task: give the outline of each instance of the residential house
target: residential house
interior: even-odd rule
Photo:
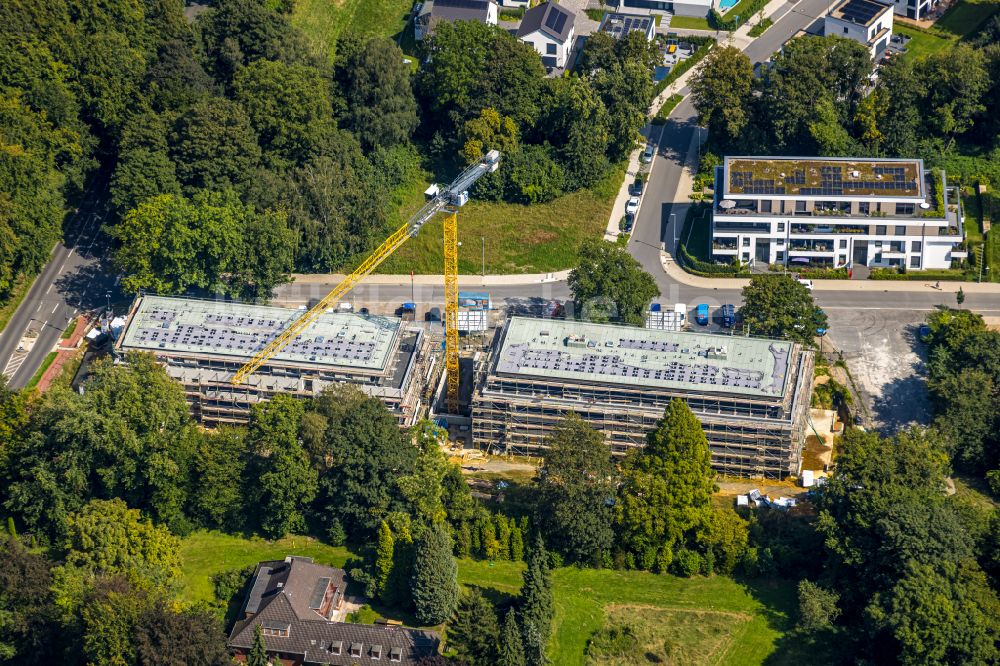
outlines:
[[[939,4],[940,0],[892,0],[892,7],[895,14],[908,18],[917,20],[924,19],[933,7]]]
[[[610,12],[605,14],[599,26],[598,31],[608,34],[616,40],[622,39],[629,33],[635,31],[643,33],[648,41],[655,39],[656,27],[653,16],[622,13],[618,12]]]
[[[783,264],[787,266],[846,267],[904,267],[909,270],[950,268],[952,261],[968,257],[963,248],[961,203],[955,191],[947,187],[944,172],[925,169],[921,159],[758,157],[727,157],[715,172],[715,193],[711,226],[713,256],[719,259],[737,259],[744,263]]]
[[[865,45],[868,49],[873,59],[878,59],[889,45],[893,29],[893,14],[892,7],[877,0],[843,0],[824,17],[824,35],[829,36],[838,36],[851,39]]]
[[[420,8],[414,21],[415,39],[420,41],[433,32],[434,26],[441,21],[480,21],[494,26],[498,24],[498,6],[494,0],[426,0]]]
[[[618,12],[627,12],[632,9],[634,13],[641,13],[701,17],[707,17],[713,7],[714,0],[609,0],[608,4],[616,7]]]
[[[527,10],[516,33],[518,39],[532,46],[541,56],[543,64],[548,68],[565,68],[575,40],[575,14],[550,0]]]
[[[291,556],[281,560],[260,562],[256,567],[244,602],[227,644],[238,662],[245,662],[254,644],[256,628],[260,626],[270,662],[276,666],[293,666],[317,664],[343,666],[384,662],[406,665],[437,653],[440,640],[437,633],[389,625],[370,625],[347,623],[338,620],[344,609],[345,574],[343,570],[317,564],[307,557]]]

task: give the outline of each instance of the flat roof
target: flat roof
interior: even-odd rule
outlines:
[[[868,26],[875,22],[885,12],[891,10],[891,6],[874,0],[845,0],[830,10],[830,16],[847,22]]]
[[[501,375],[542,377],[584,382],[636,385],[693,391],[768,397],[783,396],[791,369],[793,344],[785,341],[685,332],[673,332],[618,325],[520,317],[512,317],[507,324],[494,370]]]
[[[831,197],[884,197],[924,199],[923,160],[915,159],[765,157],[742,157],[726,157],[725,162],[725,196],[756,195]]]
[[[600,25],[599,30],[608,34],[617,39],[623,39],[629,32],[638,31],[648,35],[651,25],[654,24],[654,18],[650,15],[640,15],[617,12],[608,12],[604,16]]]
[[[225,301],[217,301],[151,296],[142,296],[133,310],[119,344],[120,348],[137,349],[158,352],[166,351],[247,361],[304,313],[300,310]],[[398,345],[402,321],[397,318],[345,313],[326,313],[321,315],[292,342],[274,357],[275,361],[296,365],[346,368],[383,372]]]

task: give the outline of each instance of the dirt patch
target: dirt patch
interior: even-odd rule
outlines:
[[[559,234],[551,231],[541,230],[535,230],[535,231],[523,237],[524,242],[531,244],[551,243],[559,238]]]

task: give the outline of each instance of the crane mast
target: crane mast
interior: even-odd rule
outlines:
[[[424,225],[442,210],[447,213],[444,226],[445,338],[445,364],[447,375],[447,401],[449,412],[456,413],[458,408],[459,371],[457,318],[458,312],[457,249],[457,212],[468,200],[468,191],[483,175],[497,170],[501,154],[496,150],[491,150],[475,164],[468,167],[445,188],[438,187],[433,197],[403,225],[392,234],[349,275],[320,301],[304,313],[264,347],[253,355],[250,360],[235,373],[231,381],[232,385],[239,386],[254,372],[293,341],[321,315],[347,294],[409,239],[416,236]]]

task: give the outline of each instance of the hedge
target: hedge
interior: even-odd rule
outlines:
[[[678,63],[663,80],[658,83],[655,89],[654,96],[657,96],[670,85],[707,55],[716,42],[715,38],[696,36],[684,37],[685,42],[686,41],[699,46],[692,56]]]
[[[875,280],[910,281],[937,281],[941,280],[954,281],[969,281],[971,277],[965,272],[957,269],[919,270],[910,271],[902,273],[893,268],[875,268],[871,270],[870,279]]]
[[[691,256],[688,252],[684,244],[680,242],[678,256],[679,262],[684,270],[692,274],[704,277],[745,277],[750,275],[749,270],[734,264],[721,264],[706,262]]]

